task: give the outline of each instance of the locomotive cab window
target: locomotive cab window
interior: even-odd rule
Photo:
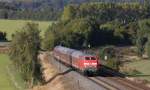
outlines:
[[[90,60],[90,57],[85,57],[85,60]]]
[[[91,57],[91,60],[96,60],[96,58],[95,57]]]

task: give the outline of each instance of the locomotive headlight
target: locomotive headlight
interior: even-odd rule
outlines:
[[[85,66],[91,65],[88,63],[84,63],[84,67]]]
[[[92,65],[97,65],[97,63],[92,63]]]

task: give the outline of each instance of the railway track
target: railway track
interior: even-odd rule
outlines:
[[[121,90],[119,88],[107,82],[96,77],[89,77],[88,79],[92,80],[94,82],[99,85],[104,87],[105,89],[110,90]]]
[[[128,87],[133,90],[150,90],[150,88],[144,86],[140,84],[137,84],[124,78],[118,77],[113,78],[115,77],[107,77],[111,80],[113,80],[124,85],[124,86]]]
[[[125,78],[115,77],[116,78],[112,77],[108,77],[108,79],[115,81],[117,83],[119,83],[125,87],[129,89],[125,89],[128,90],[146,90],[142,88],[137,85],[134,85],[130,83],[130,82],[125,80]]]
[[[99,85],[107,89],[108,90],[150,90],[150,88],[144,86],[139,84],[137,84],[133,82],[129,81],[124,78],[118,77],[104,77],[99,76],[95,77],[86,77],[89,79]]]
[[[120,73],[116,72],[112,70],[106,70],[107,71],[107,75],[105,77],[107,77],[105,78],[106,79],[106,78],[112,81],[115,81],[117,83],[126,87],[126,88],[125,90],[150,90],[150,88],[145,86],[145,85],[133,82],[135,82],[126,79],[125,76]],[[129,88],[127,89],[127,88]]]
[[[112,72],[110,71],[112,70],[108,70],[107,73],[109,73],[105,76],[101,76],[89,77],[84,76],[85,77],[88,79],[101,87],[106,89],[107,90],[150,90],[150,88],[147,87],[133,82],[128,80],[124,78],[119,76],[120,74]],[[79,74],[83,76],[83,75],[82,74],[78,72]],[[56,60],[57,62],[59,61],[57,60]]]

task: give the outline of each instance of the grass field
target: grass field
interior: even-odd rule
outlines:
[[[7,67],[11,65],[9,64],[11,64],[7,55],[1,54],[0,55],[0,90],[18,90],[15,85],[12,79],[13,78],[14,78],[15,82],[19,83],[19,87],[20,86],[22,90],[25,90],[23,89],[24,87],[22,80],[20,76],[17,72],[13,71],[12,72],[12,68],[9,68],[9,71]],[[10,70],[11,75],[8,73]],[[13,77],[10,76],[12,75]]]
[[[143,60],[134,62],[128,64],[129,67],[134,68],[142,74],[139,74],[135,77],[137,77],[148,80],[149,82],[150,80],[150,69],[149,71],[150,67],[150,60]]]
[[[8,40],[11,40],[11,35],[16,31],[22,30],[20,29],[28,22],[33,22],[39,24],[39,27],[41,31],[41,35],[43,35],[45,30],[47,29],[49,25],[51,25],[52,22],[48,21],[50,22],[46,21],[37,21],[23,20],[8,20],[0,19],[0,31],[3,31],[7,33],[8,35],[7,36]]]

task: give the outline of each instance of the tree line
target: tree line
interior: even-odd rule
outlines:
[[[120,3],[116,4],[112,3],[89,3],[78,5],[69,5],[65,7],[60,19],[59,22],[58,22],[54,24],[46,31],[44,41],[44,47],[47,49],[52,49],[54,46],[59,45],[67,46],[68,47],[80,49],[81,48],[87,48],[88,46],[95,47],[97,46],[112,45],[122,46],[127,45],[134,45],[138,46],[138,52],[142,52],[141,48],[145,48],[141,45],[147,43],[148,39],[142,39],[146,37],[144,33],[144,36],[143,36],[139,34],[143,34],[140,32],[144,32],[143,28],[147,28],[146,31],[148,31],[149,27],[148,28],[149,24],[145,22],[149,22],[150,14],[150,8],[149,1],[147,1],[147,2],[143,4],[137,3],[132,3],[126,4],[128,3]]]
[[[56,20],[59,16],[60,11],[59,10],[55,10],[55,7],[51,6],[47,4],[48,5],[44,5],[40,7],[40,6],[36,8],[28,7],[28,5],[22,5],[22,3],[16,2],[9,3],[7,2],[0,2],[0,18],[3,19],[23,19],[27,20],[25,19],[29,20],[27,19],[34,20]]]
[[[102,2],[111,3],[109,2],[114,3],[122,3],[120,2],[127,3],[140,2],[142,5],[144,2],[144,0],[33,0],[35,1],[31,0],[30,1],[22,0],[12,0],[14,1],[10,0],[11,1],[7,0],[10,2],[4,2],[0,1],[0,18],[5,19],[23,19],[40,20],[54,20],[52,21],[60,19],[61,13],[63,12],[64,6],[71,4],[74,4],[79,5],[83,3],[94,2]]]

